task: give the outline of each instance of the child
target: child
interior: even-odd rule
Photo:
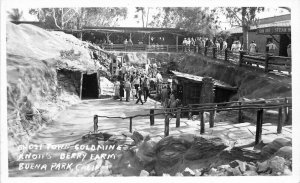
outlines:
[[[143,106],[143,102],[141,98],[143,91],[142,92],[141,87],[138,87],[138,100],[136,102],[137,105],[139,101],[142,103]]]

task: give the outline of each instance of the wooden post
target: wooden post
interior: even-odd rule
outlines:
[[[150,126],[153,126],[154,124],[154,109],[150,109]]]
[[[80,86],[80,99],[82,99],[82,92],[83,78],[83,73],[81,72]]]
[[[200,122],[200,134],[203,134],[205,131],[205,125],[204,120],[203,111],[201,111],[199,112]]]
[[[213,58],[216,58],[216,47],[213,47],[212,51],[213,53]]]
[[[148,40],[148,44],[150,47],[150,43],[151,37],[150,36],[151,34],[149,32]]]
[[[284,107],[284,120],[283,120],[285,125],[286,124],[287,124],[289,120],[290,115],[288,114],[289,112],[289,108],[288,107]],[[284,104],[288,104],[289,102],[287,98],[284,99]]]
[[[242,66],[243,58],[244,53],[245,55],[245,51],[238,51],[240,52],[239,59],[239,66]]]
[[[277,129],[277,133],[281,133],[282,131],[283,120],[282,119],[282,108],[284,107],[279,107],[278,112],[278,120]]]
[[[210,112],[210,120],[209,118],[210,122],[209,120],[210,128],[212,128],[214,127],[214,125],[215,112],[217,112],[215,110],[211,111]],[[216,109],[217,105],[216,106],[215,104],[214,109]]]
[[[130,117],[129,132],[132,133],[132,117]]]
[[[257,112],[257,117],[256,130],[255,145],[257,145],[261,140],[262,131],[263,117],[263,109],[259,109]]]
[[[170,115],[166,114],[165,117],[165,128],[164,135],[165,137],[169,136],[169,117],[168,116]]]
[[[225,61],[228,61],[228,50],[226,48],[224,52],[226,53],[224,53],[224,57]]]
[[[270,54],[266,53],[265,58],[265,72],[268,73],[269,69],[268,69],[269,55]]]
[[[243,122],[242,119],[243,114],[242,113],[242,109],[239,108],[238,115],[238,123],[242,123]],[[240,108],[242,104],[242,102],[238,102],[239,106]]]
[[[95,134],[98,130],[98,116],[96,115],[94,115],[94,132]]]
[[[178,52],[178,35],[176,35],[176,52]]]
[[[180,118],[181,112],[181,108],[177,108],[176,119],[176,126],[177,128],[180,127]]]

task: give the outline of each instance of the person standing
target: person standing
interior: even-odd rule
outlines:
[[[256,51],[256,46],[255,41],[252,41],[250,45],[249,46],[249,52],[251,53],[255,53]]]
[[[137,75],[133,81],[133,84],[136,91],[135,93],[136,93],[135,97],[138,98],[137,93],[138,95],[138,88],[140,85],[140,81]]]
[[[186,49],[187,41],[185,37],[182,43],[183,47],[183,51],[186,52]]]
[[[220,50],[220,44],[218,40],[216,40],[216,43],[215,43],[217,51],[218,53]]]
[[[277,46],[272,42],[274,41],[270,41],[270,42],[267,46],[269,49],[269,53],[273,54],[274,55],[275,55],[277,48]]]
[[[120,83],[120,88],[119,86],[120,92],[119,91],[120,96],[120,101],[122,101],[122,97],[124,97],[124,83],[122,80]]]
[[[227,48],[227,43],[225,39],[223,42],[222,50],[226,50]]]
[[[143,83],[144,98],[144,102],[147,102],[147,99],[149,95],[149,85],[150,85],[148,80],[146,76]]]
[[[129,102],[131,89],[131,85],[129,81],[129,79],[127,79],[125,83],[126,98],[126,102]]]
[[[143,106],[143,102],[141,98],[142,96],[143,90],[142,92],[141,87],[138,87],[138,100],[136,102],[137,105],[140,101],[142,104]]]

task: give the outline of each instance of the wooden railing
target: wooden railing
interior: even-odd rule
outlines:
[[[228,61],[239,65],[240,66],[244,66],[263,70],[266,72],[274,71],[283,72],[287,72],[290,76],[291,72],[291,57],[273,56],[272,54],[264,53],[251,53],[247,51],[232,51],[228,49],[223,50],[219,50],[215,47],[203,47],[191,46],[189,47],[181,45],[153,45],[139,44],[129,45],[125,46],[124,44],[114,44],[110,45],[106,44],[107,45],[103,45],[105,50],[112,51],[112,50],[119,51],[135,51],[158,52],[189,52],[206,56],[211,58]]]
[[[274,99],[255,101],[245,102],[237,101],[218,103],[197,104],[193,104],[188,106],[175,108],[151,109],[149,114],[143,114],[125,117],[109,116],[94,115],[94,133],[97,133],[98,129],[98,118],[108,118],[129,119],[129,132],[132,132],[133,118],[149,116],[150,120],[150,126],[155,125],[155,116],[160,115],[165,115],[164,123],[164,137],[169,136],[169,124],[170,116],[176,116],[176,128],[180,127],[180,121],[182,113],[188,113],[197,112],[200,117],[200,134],[203,134],[205,131],[204,112],[210,112],[209,124],[210,128],[214,128],[214,116],[217,111],[229,111],[238,110],[239,120],[241,119],[242,111],[251,109],[257,111],[256,127],[255,144],[258,144],[261,140],[262,132],[263,116],[264,110],[271,109],[278,109],[277,133],[282,133],[282,127],[284,123],[291,119],[291,113],[292,105],[291,98],[282,98],[280,99]],[[239,104],[234,106],[227,106],[230,104]],[[163,110],[164,112],[155,113],[155,111],[162,111]],[[267,103],[272,101],[274,103]],[[285,121],[283,120],[285,117]]]

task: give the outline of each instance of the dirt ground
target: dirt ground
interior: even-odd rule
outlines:
[[[125,117],[132,116],[139,114],[149,114],[149,108],[160,107],[160,103],[150,100],[143,105],[137,104],[132,100],[128,102],[110,99],[99,99],[97,100],[85,100],[78,104],[72,105],[58,115],[54,121],[40,131],[30,140],[29,144],[56,144],[73,146],[76,142],[80,141],[82,137],[93,130],[93,116],[96,115]],[[229,121],[224,121],[220,122],[216,122],[214,128],[210,128],[207,121],[205,125],[205,135],[215,135],[227,140],[233,146],[241,146],[253,143],[255,138],[255,127],[251,121],[238,124],[234,124]],[[155,116],[155,125],[151,127],[149,117],[139,117],[133,119],[133,131],[137,131],[144,135],[148,134],[155,141],[159,141],[164,135],[164,115]],[[102,132],[108,132],[112,134],[124,133],[129,132],[129,119],[115,119],[99,118],[98,126],[98,130]],[[175,127],[175,118],[170,119],[170,135],[187,134],[200,134],[200,120],[189,120],[186,118],[181,118],[181,126],[178,128]],[[20,171],[17,166],[9,168],[9,176],[73,176],[72,171],[67,170],[63,171],[25,170]],[[269,123],[263,125],[263,134],[262,139],[267,139],[272,140],[279,137],[291,140],[292,132],[291,126],[284,126],[282,134],[276,134],[276,126]],[[47,153],[52,153],[53,158],[50,161],[46,159],[38,159],[34,161],[30,160],[23,160],[18,163],[33,162],[37,164],[48,164],[48,166],[58,158],[59,154],[67,151],[72,153],[72,149],[62,150],[49,151],[45,150],[39,152],[39,154]],[[77,164],[81,162],[76,159],[67,162]],[[36,151],[29,151],[33,153]]]

